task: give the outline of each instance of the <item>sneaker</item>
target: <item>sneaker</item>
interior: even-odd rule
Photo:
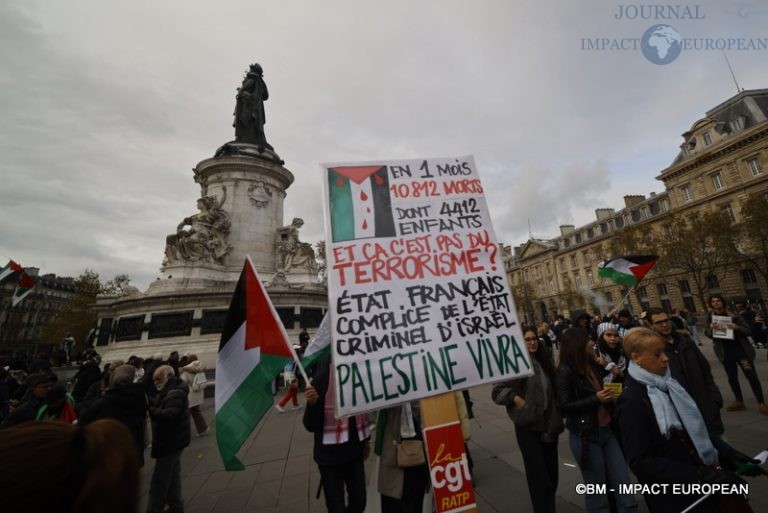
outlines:
[[[737,400],[732,403],[726,407],[726,410],[731,412],[735,411],[739,411],[746,410],[746,407],[743,401],[739,401]]]
[[[198,437],[202,437],[207,435],[210,431],[210,427],[208,427],[202,432],[197,434]]]
[[[764,403],[761,403],[758,408],[758,409],[761,414],[768,415],[768,405]]]
[[[279,412],[284,413],[287,411],[282,407],[279,405],[275,405],[275,407]]]
[[[298,410],[304,407],[304,404],[299,404],[297,405],[292,407],[292,410]]]

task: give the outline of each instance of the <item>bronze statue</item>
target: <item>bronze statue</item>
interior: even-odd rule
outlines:
[[[262,68],[258,63],[250,64],[250,69],[245,76],[236,96],[236,104],[234,125],[235,129],[235,141],[254,144],[262,148],[274,149],[267,142],[264,131],[265,115],[263,102],[267,100],[269,96],[266,84],[262,78],[263,74]]]

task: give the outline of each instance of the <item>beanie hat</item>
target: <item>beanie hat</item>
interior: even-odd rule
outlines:
[[[604,322],[599,324],[596,331],[597,333],[598,338],[603,335],[606,331],[611,330],[616,330],[617,332],[617,327],[615,324],[608,322]]]

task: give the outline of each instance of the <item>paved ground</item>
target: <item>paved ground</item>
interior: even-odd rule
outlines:
[[[183,488],[187,513],[275,512],[296,513],[325,512],[323,499],[315,499],[319,475],[311,458],[312,436],[303,429],[301,422],[301,410],[282,414],[273,409],[262,421],[239,453],[247,469],[242,472],[224,472],[216,447],[215,436],[195,437],[182,456]],[[520,452],[516,443],[513,427],[503,408],[490,401],[490,387],[484,386],[471,390],[476,418],[472,422],[473,435],[469,445],[475,462],[476,493],[480,512],[508,512],[525,513],[531,511]],[[735,413],[723,412],[727,438],[737,448],[748,454],[754,454],[768,447],[768,416],[758,414],[751,391],[742,376],[742,386],[749,410]],[[560,480],[557,510],[561,513],[581,512],[584,507],[583,498],[575,494],[575,485],[582,480],[567,444],[567,436],[561,436],[559,448],[560,460]],[[768,512],[768,478],[749,479],[751,504],[755,512]],[[733,400],[722,366],[716,361],[709,343],[702,347],[712,365],[714,374],[727,404]],[[766,389],[768,382],[768,366],[765,348],[758,351],[758,372]],[[143,470],[142,500],[145,502],[153,461],[147,457],[147,464]],[[370,492],[367,511],[377,511],[378,495]],[[208,398],[203,410],[207,418],[212,420],[213,400]],[[367,466],[368,478],[374,481],[375,455]],[[640,497],[641,511],[647,511]]]

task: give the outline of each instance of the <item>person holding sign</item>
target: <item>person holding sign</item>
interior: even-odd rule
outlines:
[[[334,380],[330,359],[325,358],[317,362],[316,373],[312,385],[307,386],[305,393],[307,407],[303,417],[303,424],[306,429],[314,434],[314,443],[313,456],[321,475],[321,486],[324,492],[326,506],[329,513],[362,513],[366,506],[366,485],[363,461],[370,455],[370,433],[366,414],[336,419],[334,413],[335,405]]]
[[[675,493],[670,485],[693,484],[699,483],[728,486],[745,484],[736,472],[754,477],[765,473],[754,460],[736,450],[716,436],[710,434],[695,401],[681,384],[673,378],[665,348],[665,342],[658,333],[646,328],[636,328],[629,331],[624,340],[625,347],[630,359],[624,392],[618,401],[617,411],[628,462],[640,483],[649,486],[645,499],[651,513],[677,513],[684,510],[699,497],[695,494]],[[695,512],[752,512],[743,496],[733,493],[724,495],[714,495],[696,506]]]
[[[741,316],[733,316],[727,311],[725,299],[719,294],[713,294],[709,300],[710,312],[707,324],[706,335],[713,339],[715,354],[724,367],[735,398],[734,402],[726,407],[726,411],[738,411],[746,409],[738,377],[738,367],[740,367],[750,385],[759,405],[759,412],[768,416],[768,407],[765,403],[763,392],[754,364],[756,353],[748,338],[751,332]]]
[[[604,389],[600,377],[601,368],[595,363],[594,343],[585,329],[576,327],[564,331],[561,341],[560,358],[556,375],[556,391],[569,432],[571,449],[580,469],[585,484],[607,484],[613,489],[618,513],[637,512],[637,504],[632,493],[619,493],[620,486],[631,483],[627,465],[616,435],[617,424],[613,414],[613,404],[616,397],[609,389]],[[608,511],[609,499],[607,495],[597,494],[586,494],[586,512]]]
[[[534,513],[554,513],[556,492],[558,484],[558,436],[563,430],[563,424],[553,385],[555,370],[549,355],[533,327],[523,327],[522,331],[534,370],[534,376],[494,384],[492,391],[492,398],[495,403],[505,406],[508,414],[514,423],[517,442],[523,458],[529,493]]]

